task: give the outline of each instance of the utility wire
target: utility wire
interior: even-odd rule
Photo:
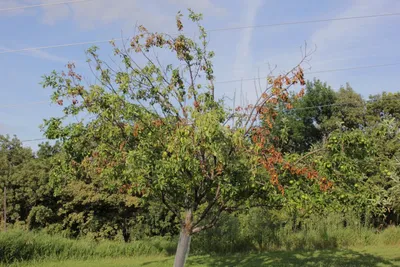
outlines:
[[[373,18],[382,17],[399,16],[400,12],[396,12],[398,13],[388,13],[372,15],[356,16],[347,17],[335,18],[324,19],[312,20],[297,21],[291,22],[286,22],[271,24],[252,25],[246,26],[242,26],[225,28],[213,29],[207,31],[209,32],[226,31],[237,30],[253,28],[275,27],[279,26],[294,25],[302,24],[317,23],[323,22],[338,21],[348,20],[361,19]]]
[[[303,73],[306,75],[309,74],[325,73],[334,72],[351,70],[364,69],[371,68],[386,67],[391,66],[400,65],[400,61],[395,63],[382,64],[370,65],[362,66],[345,68],[341,68],[324,70],[308,72]],[[231,80],[219,81],[213,82],[216,83],[230,83],[246,81],[252,81],[260,79],[265,79],[269,77],[262,77],[260,78],[248,78]]]
[[[35,139],[31,139],[25,140],[20,140],[21,143],[31,142],[42,141],[49,140],[51,139],[43,138],[39,138]]]
[[[73,1],[58,2],[42,4],[23,6],[13,7],[8,8],[4,8],[0,9],[0,12],[8,11],[12,11],[16,10],[25,9],[35,8],[42,7],[58,5],[67,4],[81,3],[83,2],[96,1],[94,0],[77,0]]]
[[[338,103],[322,105],[311,106],[299,108],[286,109],[289,111],[304,110],[319,108],[334,106],[345,106],[352,105],[348,107],[362,107],[365,105],[354,105],[354,103],[349,102],[347,103]],[[368,103],[368,101],[364,101],[366,102],[367,105]]]
[[[273,24],[255,25],[235,27],[230,27],[222,28],[207,30],[207,32],[216,32],[237,30],[244,29],[253,28],[274,27],[288,25],[293,25],[311,23],[334,21],[350,20],[355,19],[362,19],[383,17],[400,16],[400,12],[398,13],[389,13],[372,15],[358,16],[349,17],[335,18],[315,20],[311,20],[291,22],[285,22]],[[82,42],[78,42],[63,44],[34,47],[29,48],[17,49],[8,50],[0,52],[0,54],[4,54],[21,52],[28,51],[40,50],[54,48],[58,48],[75,46],[91,44],[106,43],[106,42],[123,40],[123,38],[116,38],[118,39],[100,40]],[[92,0],[82,0],[79,2],[86,1],[94,1]],[[77,0],[72,2],[78,2]]]
[[[112,41],[118,41],[125,40],[122,38],[118,38],[114,39],[103,40],[91,41],[83,42],[69,43],[65,44],[53,45],[37,47],[28,48],[18,49],[8,49],[4,51],[0,51],[0,54],[16,53],[21,52],[32,51],[49,49],[54,48],[58,48],[75,46],[84,45],[88,45],[111,42]]]
[[[322,105],[309,106],[307,107],[297,108],[287,109],[287,111],[305,110],[310,109],[321,108],[325,107],[338,106],[348,106],[352,108],[360,107],[364,107],[366,105],[355,105],[353,104],[355,103],[351,102],[343,103],[337,103]],[[20,142],[24,143],[27,142],[31,142],[40,141],[51,140],[53,139],[41,138],[36,138],[38,139],[21,140]],[[370,104],[368,103],[372,101],[365,100],[365,104]],[[387,101],[392,99],[381,99],[381,101]]]
[[[341,71],[352,70],[371,68],[385,67],[390,66],[400,65],[400,62],[396,62],[398,63],[379,64],[354,67],[344,68],[339,68],[335,69],[325,70],[311,72],[307,72],[304,74],[310,74],[325,73]],[[38,102],[30,102],[22,104],[10,104],[0,105],[0,108],[11,108],[24,106],[31,105],[48,104],[52,104],[48,101],[42,101]],[[256,78],[236,79],[232,80],[218,81],[214,82],[215,84],[220,83],[230,83],[246,81],[250,81],[267,78],[268,77],[263,77],[261,78]]]

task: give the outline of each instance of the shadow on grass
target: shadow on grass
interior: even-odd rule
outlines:
[[[394,265],[392,262],[380,257],[365,253],[356,252],[351,250],[320,250],[322,251],[298,252],[274,252],[258,254],[228,256],[220,257],[203,257],[188,259],[188,266],[201,266],[226,267],[231,266],[246,267],[269,266],[335,266],[339,267],[348,266],[400,266],[398,265]]]
[[[154,264],[158,264],[160,266],[168,266],[167,262],[170,260],[166,259],[165,260],[149,261],[141,264],[140,266],[146,266]]]

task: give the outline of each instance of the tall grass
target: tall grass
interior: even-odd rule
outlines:
[[[0,261],[5,263],[17,261],[52,259],[62,260],[67,259],[84,259],[108,257],[117,257],[147,255],[170,254],[175,248],[175,242],[161,238],[154,238],[128,243],[113,241],[104,241],[98,242],[91,240],[82,239],[76,240],[66,238],[58,236],[53,236],[40,232],[34,233],[21,230],[12,230],[5,233],[0,233]]]
[[[380,232],[373,228],[361,224],[357,217],[334,214],[327,216],[313,216],[306,219],[296,220],[289,216],[283,216],[279,213],[273,213],[255,209],[249,213],[237,216],[229,215],[224,216],[219,226],[215,228],[193,236],[190,254],[225,254],[251,252],[284,250],[282,251],[327,249],[371,246],[369,245],[385,246],[400,245],[400,227],[391,226]],[[71,259],[85,259],[111,257],[127,257],[143,255],[172,255],[175,251],[177,238],[155,237],[127,243],[120,241],[95,241],[91,239],[70,239],[56,235],[50,235],[44,232],[29,232],[22,230],[15,229],[4,233],[0,232],[0,262],[26,261],[31,260],[37,261],[48,259],[60,260]]]
[[[254,210],[248,214],[241,216],[225,216],[218,227],[209,231],[201,233],[197,236],[193,238],[191,252],[198,254],[220,254],[255,251],[296,250],[305,250],[328,249],[358,247],[376,245],[400,245],[400,227],[391,226],[380,232],[373,228],[366,225],[361,224],[357,216],[333,214],[325,216],[313,216],[293,222],[290,217],[283,218],[274,213],[270,213],[259,210]]]

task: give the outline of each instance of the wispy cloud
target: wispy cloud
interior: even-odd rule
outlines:
[[[33,15],[38,16],[44,24],[54,25],[59,22],[68,20],[69,23],[77,25],[80,28],[86,30],[115,23],[131,28],[138,22],[153,30],[158,30],[163,29],[165,32],[166,26],[174,26],[174,19],[177,10],[184,10],[191,7],[195,12],[200,12],[210,16],[221,16],[226,14],[227,9],[223,7],[219,7],[214,0],[156,0],[152,1],[134,0],[95,0],[97,1],[80,2],[68,4],[56,5],[51,5],[29,9],[19,9],[5,12],[1,14],[2,16]],[[39,0],[35,1],[29,0],[2,0],[0,3],[0,8],[9,8],[41,4],[54,3],[54,0]]]
[[[48,60],[61,63],[66,63],[71,60],[64,57],[62,57],[46,52],[42,50],[32,50],[28,51],[18,52],[18,54],[38,58],[44,60]],[[0,51],[9,51],[12,50],[3,46],[0,46]]]
[[[254,76],[254,67],[253,69],[254,61],[254,50],[252,46],[253,37],[253,33],[254,29],[250,28],[241,31],[239,37],[238,41],[236,45],[235,56],[233,63],[233,67],[231,76],[231,79],[238,79],[252,77]],[[258,0],[255,0],[246,2],[246,10],[242,14],[240,21],[240,25],[252,25],[256,24],[256,20],[259,10],[262,6],[264,1]],[[237,94],[235,106],[239,103],[243,106],[245,102],[254,100],[256,95],[254,85],[251,83],[245,83],[241,89]],[[231,98],[233,93],[233,91],[228,89],[230,91],[226,91]]]
[[[152,1],[130,0],[120,0],[116,1],[104,0],[97,0],[99,1],[85,2],[55,7],[53,6],[44,7],[43,10],[42,22],[49,24],[54,24],[61,20],[69,19],[83,29],[89,29],[103,25],[107,25],[113,23],[119,23],[132,28],[136,22],[145,25],[150,29],[155,30],[165,29],[166,27],[174,25],[174,19],[177,9],[193,8],[197,12],[203,12],[212,15],[219,15],[224,14],[225,9],[217,6],[210,0],[172,0]],[[40,0],[45,4],[49,0]]]
[[[233,72],[235,77],[242,78],[248,72],[251,67],[253,60],[251,48],[251,43],[254,29],[250,28],[242,31],[240,37],[240,39],[236,47],[236,55]],[[244,25],[251,25],[255,24],[256,19],[258,11],[261,7],[264,2],[260,0],[248,1],[247,9],[245,13],[241,22]]]
[[[314,69],[348,67],[349,63],[353,62],[357,59],[367,58],[373,56],[372,51],[377,51],[383,44],[374,45],[375,41],[380,37],[376,36],[386,29],[385,28],[391,18],[381,18],[375,18],[347,21],[334,21],[326,24],[316,30],[309,39],[311,43],[317,45],[317,50],[313,58]],[[377,14],[391,12],[400,8],[400,2],[395,0],[368,1],[360,0],[353,0],[346,10],[336,17],[345,17],[367,15],[372,13]]]
[[[392,39],[387,36],[395,32],[394,26],[400,21],[398,17],[381,17],[375,18],[335,21],[301,26],[306,29],[303,36],[299,36],[299,32],[294,32],[298,29],[294,26],[283,28],[281,34],[285,34],[290,37],[294,33],[299,42],[293,43],[292,38],[284,39],[291,44],[280,47],[276,46],[265,49],[267,50],[260,49],[257,53],[263,55],[260,59],[255,58],[253,62],[253,73],[246,78],[251,78],[257,71],[257,66],[261,66],[261,73],[266,74],[268,70],[266,62],[279,65],[275,73],[288,70],[300,62],[302,54],[299,49],[301,43],[300,39],[306,40],[309,48],[313,49],[315,45],[317,49],[312,55],[309,64],[303,66],[307,68],[311,66],[311,71],[318,71],[354,67],[366,65],[390,63],[394,61],[393,51],[396,51],[396,43]],[[366,1],[361,0],[351,0],[341,12],[329,15],[329,18],[337,18],[388,13],[400,10],[400,2],[396,0]],[[350,80],[352,72],[329,72],[317,76],[332,84],[335,88]],[[315,17],[315,19],[326,18],[322,13],[320,17]],[[306,75],[306,78],[312,79],[313,75]],[[241,68],[241,64],[237,64],[237,68]]]
[[[30,55],[30,56],[35,57],[46,60],[54,61],[55,62],[66,63],[69,61],[73,61],[73,60],[62,57],[46,52],[42,50],[31,50],[33,51],[25,52],[26,53]]]

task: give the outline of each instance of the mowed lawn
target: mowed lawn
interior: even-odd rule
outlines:
[[[198,267],[212,267],[233,266],[246,267],[269,266],[335,266],[339,267],[346,266],[400,266],[400,246],[388,246],[384,247],[370,247],[342,250],[324,250],[309,252],[273,252],[257,254],[251,254],[227,256],[193,256],[189,257],[187,266]],[[19,266],[48,267],[104,267],[108,266],[125,267],[137,267],[141,266],[150,267],[173,266],[173,257],[153,256],[155,257],[122,258],[110,259],[111,258],[80,261],[79,260],[61,261],[54,261],[31,263],[23,263],[8,265],[15,267]]]

